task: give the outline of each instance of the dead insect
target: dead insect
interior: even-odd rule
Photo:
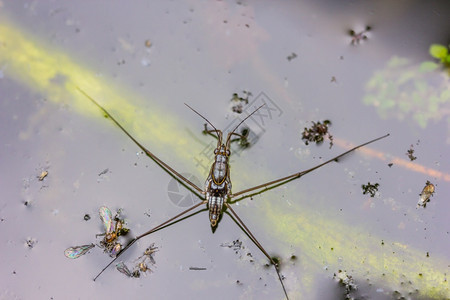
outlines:
[[[118,237],[128,234],[129,229],[124,227],[124,220],[119,218],[120,210],[115,216],[113,220],[112,214],[108,207],[104,206],[99,209],[99,215],[102,221],[105,228],[105,234],[99,234],[96,236],[104,236],[104,239],[100,243],[101,247],[105,250],[105,252],[109,253],[111,257],[115,257],[122,249],[122,245],[117,241]]]
[[[324,137],[327,136],[330,141],[330,150],[333,145],[333,136],[329,133],[328,129],[330,129],[327,127],[331,126],[331,121],[327,120],[323,121],[323,123],[319,121],[317,123],[313,121],[313,125],[310,129],[305,127],[303,132],[302,135],[302,140],[304,140],[306,145],[310,144],[309,143],[309,142],[313,142],[317,144],[320,144],[324,141]]]
[[[124,220],[119,218],[120,210],[113,219],[112,214],[110,210],[105,205],[99,209],[99,214],[103,224],[105,228],[105,233],[99,234],[95,236],[104,236],[103,240],[100,243],[100,247],[112,257],[114,257],[119,253],[122,248],[122,246],[117,240],[119,236],[122,236],[128,233],[129,229],[124,227]],[[68,258],[75,259],[89,252],[89,250],[95,247],[93,243],[87,245],[77,246],[67,248],[64,252],[64,255]],[[85,213],[84,220],[87,220],[91,219],[89,215]]]
[[[378,183],[372,184],[369,181],[367,185],[362,184],[363,193],[364,195],[368,193],[369,193],[371,197],[374,197],[376,193],[378,190],[379,185]]]
[[[366,26],[365,30],[361,31],[362,32],[357,33],[353,30],[349,30],[348,32],[351,37],[352,37],[351,42],[352,45],[356,45],[361,44],[359,43],[363,40],[369,39],[368,38],[366,34],[367,33],[372,29],[370,26]]]
[[[427,203],[430,202],[430,197],[433,196],[433,195],[435,191],[435,186],[429,181],[427,181],[425,186],[423,189],[421,194],[419,194],[420,196],[420,198],[418,202],[418,207],[421,206],[425,208]]]

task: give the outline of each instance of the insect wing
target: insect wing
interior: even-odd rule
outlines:
[[[132,273],[131,272],[125,264],[126,263],[120,262],[116,265],[117,270],[122,273],[129,277],[132,277]]]
[[[95,247],[94,243],[89,245],[84,245],[80,246],[72,247],[69,248],[64,251],[64,255],[68,258],[73,259],[75,259],[85,254],[91,249]]]
[[[112,218],[112,214],[108,207],[104,206],[102,206],[99,210],[99,214],[106,231],[106,234],[110,233],[114,231],[114,228]]]
[[[123,246],[119,243],[118,243],[116,244],[115,244],[110,253],[111,258],[112,257],[116,257],[119,252],[121,251],[122,247]]]

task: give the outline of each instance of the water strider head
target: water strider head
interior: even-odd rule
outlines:
[[[233,135],[240,137],[242,137],[242,135],[235,132],[246,120],[260,109],[265,105],[265,103],[261,105],[257,108],[239,123],[232,131],[228,133],[225,143],[223,141],[223,134],[221,130],[216,129],[214,125],[207,119],[197,111],[187,104],[184,104],[193,111],[203,119],[214,129],[210,130],[206,130],[206,123],[205,126],[205,132],[210,133],[214,132],[217,137],[217,145],[214,151],[214,155],[226,155],[227,157],[231,155],[230,149],[231,139]]]

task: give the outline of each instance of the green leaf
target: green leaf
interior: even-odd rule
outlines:
[[[438,59],[443,59],[447,56],[448,52],[448,50],[445,46],[438,44],[432,44],[430,47],[429,51],[430,55]]]
[[[428,72],[436,70],[439,66],[438,64],[430,61],[426,61],[420,64],[419,71],[422,72]]]

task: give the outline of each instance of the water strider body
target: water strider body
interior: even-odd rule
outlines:
[[[288,176],[258,185],[238,192],[233,194],[230,176],[229,158],[231,154],[230,145],[232,136],[244,137],[235,131],[245,120],[263,106],[261,106],[241,122],[227,136],[227,140],[223,141],[223,135],[222,131],[218,130],[205,118],[199,113],[186,104],[191,109],[205,120],[214,129],[204,131],[211,134],[214,133],[218,140],[216,149],[214,151],[215,158],[205,183],[204,189],[202,189],[190,181],[165,163],[141,144],[130,134],[99,104],[95,100],[78,87],[79,91],[89,99],[108,117],[140,148],[152,159],[172,176],[186,187],[195,193],[203,200],[166,221],[131,240],[117,255],[110,263],[106,265],[94,279],[94,281],[122,254],[138,240],[173,223],[182,216],[202,205],[207,204],[209,211],[209,216],[210,224],[213,230],[217,227],[219,221],[224,207],[230,211],[232,217],[240,225],[244,232],[262,252],[275,268],[277,274],[285,296],[289,299],[286,289],[284,285],[279,266],[258,241],[245,224],[236,213],[231,205],[231,199],[242,195],[243,199],[248,193],[257,191],[261,192],[265,189],[272,188],[289,181],[298,178],[340,158],[349,153],[359,148],[384,138],[388,136],[389,134],[380,137],[359,145],[312,168],[292,174]]]

